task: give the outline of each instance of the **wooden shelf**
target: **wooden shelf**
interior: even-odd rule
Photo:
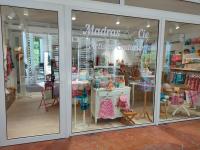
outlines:
[[[95,70],[97,68],[121,68],[118,66],[94,66]]]
[[[200,70],[193,69],[179,68],[169,68],[172,70],[184,71],[193,72],[200,72]]]

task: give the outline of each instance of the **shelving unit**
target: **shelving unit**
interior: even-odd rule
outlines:
[[[59,45],[52,45],[52,55],[51,67],[51,75],[55,77],[59,77]],[[56,61],[54,62],[52,62],[52,61]],[[53,64],[54,63],[56,64]]]
[[[114,68],[118,69],[121,67],[118,66],[94,66],[94,69],[99,68],[111,68],[116,69]]]
[[[200,70],[193,69],[179,68],[171,68],[171,70],[179,71],[183,71],[196,72],[200,72]]]

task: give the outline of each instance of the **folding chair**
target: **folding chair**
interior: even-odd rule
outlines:
[[[46,81],[45,84],[44,88],[41,90],[42,96],[41,102],[40,103],[39,108],[42,106],[44,106],[45,110],[48,111],[48,107],[51,106],[55,105],[58,101],[58,98],[54,97],[53,90],[54,92],[54,83],[50,81]],[[53,98],[53,103],[52,101]]]
[[[123,116],[123,118],[122,118],[125,122],[126,124],[130,125],[134,125],[135,123],[133,120],[133,119],[137,114],[137,112],[129,111],[125,111],[121,110],[121,112]]]

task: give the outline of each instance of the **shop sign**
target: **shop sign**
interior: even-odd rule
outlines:
[[[83,35],[93,36],[97,36],[110,37],[119,37],[120,35],[120,30],[110,29],[105,26],[106,27],[101,28],[97,28],[93,25],[87,24],[85,26],[86,30],[84,32],[83,30]]]

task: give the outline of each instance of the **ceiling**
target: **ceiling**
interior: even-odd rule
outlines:
[[[10,24],[17,25],[23,24],[28,26],[32,26],[49,27],[57,27],[58,25],[58,19],[57,12],[51,11],[42,10],[36,9],[27,9],[23,8],[6,6],[2,6],[1,12],[2,12],[3,17],[4,21]],[[28,14],[29,15],[24,15],[24,14]]]
[[[72,14],[76,16],[76,20],[72,22],[72,25],[74,29],[81,29],[85,28],[85,24],[90,24],[95,26],[96,27],[101,27],[99,28],[107,27],[113,29],[118,29],[123,30],[134,31],[142,28],[146,28],[147,24],[150,24],[151,27],[146,30],[152,31],[153,30],[158,30],[158,21],[156,20],[145,19],[139,18],[128,17],[111,15],[105,14],[94,13],[78,11],[73,11],[73,13]],[[120,21],[120,25],[116,25],[117,20],[118,21]]]

